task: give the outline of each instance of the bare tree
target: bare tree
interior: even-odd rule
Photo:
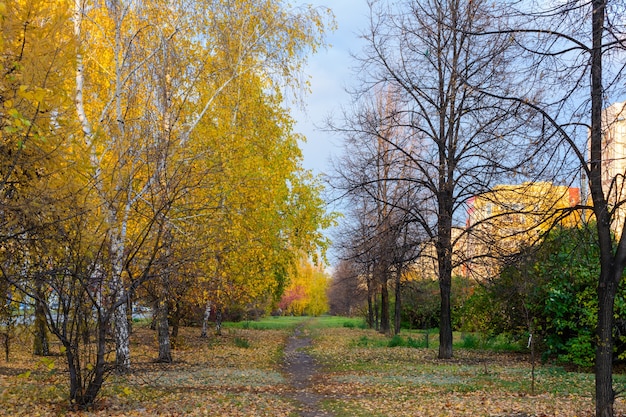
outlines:
[[[525,81],[513,90],[494,87],[483,89],[504,102],[522,103],[538,115],[543,130],[536,134],[538,146],[561,147],[563,155],[569,156],[570,166],[584,173],[583,186],[587,177],[592,205],[585,206],[586,200],[580,208],[594,214],[598,231],[601,271],[598,280],[598,298],[599,302],[596,361],[596,416],[607,417],[614,415],[613,405],[615,396],[612,379],[614,306],[615,296],[626,265],[626,240],[621,211],[626,201],[623,197],[624,172],[613,172],[610,168],[612,161],[603,153],[612,138],[609,132],[623,110],[608,112],[604,108],[624,96],[624,51],[626,44],[626,34],[624,28],[624,3],[620,1],[596,0],[581,2],[580,1],[517,3],[503,11],[499,30],[472,33],[479,38],[506,35],[518,44],[516,64],[519,70],[510,76]],[[466,84],[468,88],[476,88],[475,84],[468,80]],[[616,243],[612,237],[613,231],[618,238]]]
[[[351,215],[355,222],[351,236],[352,242],[347,253],[366,267],[364,275],[372,277],[368,282],[370,322],[379,322],[381,332],[390,333],[390,285],[393,277],[395,293],[394,331],[399,332],[400,283],[405,264],[414,258],[415,240],[419,235],[407,232],[411,225],[406,216],[415,197],[415,188],[412,183],[398,180],[412,175],[406,171],[411,169],[404,159],[406,155],[400,149],[411,147],[411,138],[401,125],[395,124],[398,99],[392,89],[381,88],[369,96],[363,96],[355,106],[354,113],[345,115],[345,125],[341,127],[332,126],[333,130],[342,131],[347,135],[345,154],[336,166],[336,175],[332,182],[333,187],[343,192],[352,203]],[[373,319],[372,314],[373,297],[375,293],[380,294],[380,321]]]
[[[331,314],[347,316],[352,316],[358,314],[362,309],[366,302],[366,294],[363,285],[363,279],[357,264],[352,260],[344,260],[339,262],[334,272],[328,293],[330,309]]]
[[[367,43],[365,50],[357,57],[361,62],[362,88],[355,94],[366,94],[384,85],[393,90],[396,103],[393,112],[388,115],[385,125],[402,128],[403,141],[393,141],[387,136],[373,131],[397,153],[402,155],[403,172],[395,181],[409,183],[419,197],[408,210],[410,221],[420,225],[427,239],[434,245],[441,296],[439,358],[452,358],[451,288],[455,246],[464,236],[452,234],[455,224],[464,221],[466,203],[471,197],[489,190],[498,181],[518,180],[531,172],[524,162],[532,157],[528,152],[535,152],[518,132],[528,121],[528,111],[517,103],[505,103],[468,86],[468,79],[477,86],[507,85],[507,61],[502,57],[513,42],[505,35],[485,41],[465,33],[479,31],[493,24],[489,11],[490,3],[485,1],[443,0],[404,1],[389,7],[382,1],[370,1],[370,27],[363,36]]]

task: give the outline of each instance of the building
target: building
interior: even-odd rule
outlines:
[[[487,279],[498,274],[504,261],[517,253],[525,246],[534,244],[551,228],[558,224],[567,227],[575,226],[581,220],[578,211],[574,209],[580,202],[580,189],[546,182],[527,182],[522,184],[496,186],[490,191],[474,197],[468,202],[467,235],[465,242],[465,274],[480,279]]]
[[[626,193],[624,177],[626,174],[626,102],[614,103],[603,111],[603,137],[604,141],[602,151],[602,183],[604,193],[610,206],[614,207],[619,205],[612,218],[611,229],[619,235],[623,227],[626,216],[626,208],[620,206],[626,202]]]

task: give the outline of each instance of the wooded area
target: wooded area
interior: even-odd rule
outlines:
[[[626,146],[609,158],[605,152],[621,140],[614,127],[624,120],[625,3],[618,0],[495,3],[484,0],[370,0],[369,24],[362,34],[366,47],[355,55],[359,66],[351,104],[341,117],[329,121],[328,128],[343,137],[346,148],[327,181],[347,206],[335,244],[341,259],[329,290],[323,263],[330,242],[324,232],[337,218],[326,210],[323,181],[302,168],[298,134],[285,102],[298,102],[308,85],[301,71],[308,56],[326,45],[324,35],[334,24],[330,9],[293,6],[280,1],[112,0],[0,0],[2,77],[0,87],[0,312],[6,361],[10,359],[17,328],[32,331],[33,353],[46,357],[55,343],[66,362],[70,404],[83,408],[92,407],[107,377],[133,374],[132,321],[148,309],[156,335],[154,361],[172,364],[182,325],[195,324],[201,338],[209,339],[208,322],[214,321],[219,335],[223,319],[250,320],[269,314],[319,315],[330,306],[346,315],[363,315],[368,325],[387,335],[400,333],[403,323],[427,329],[438,328],[438,360],[453,360],[454,330],[527,340],[534,379],[536,353],[595,372],[595,416],[615,416],[614,365],[626,359],[624,271],[626,264],[624,166],[615,172],[614,163],[624,158]]]
[[[226,309],[265,312],[275,306],[300,264],[322,254],[328,242],[321,232],[333,220],[326,212],[319,181],[303,169],[293,122],[283,104],[284,94],[297,94],[304,87],[300,69],[308,54],[323,46],[323,32],[332,19],[326,10],[309,8],[292,9],[273,1],[56,1],[22,0],[1,3],[3,76],[0,93],[2,145],[0,195],[1,294],[6,333],[5,344],[8,361],[11,327],[22,308],[34,307],[37,354],[49,353],[48,331],[61,345],[68,364],[71,402],[85,407],[93,403],[107,374],[131,372],[131,310],[137,300],[153,310],[159,336],[158,361],[170,363],[182,310],[196,307],[221,316]]]
[[[328,128],[346,138],[345,154],[337,158],[331,183],[346,202],[348,217],[341,232],[342,278],[357,276],[366,287],[368,322],[387,333],[391,305],[397,310],[409,293],[416,279],[437,279],[439,359],[453,358],[453,311],[453,276],[474,277],[489,293],[507,280],[532,280],[531,276],[556,281],[554,269],[537,273],[535,261],[522,259],[547,250],[551,243],[540,244],[552,228],[580,227],[592,244],[578,242],[599,257],[597,267],[564,274],[576,280],[561,288],[567,297],[575,296],[594,317],[579,338],[585,337],[595,351],[596,391],[596,416],[612,417],[616,390],[612,379],[617,343],[622,333],[616,327],[621,301],[616,302],[626,264],[626,242],[622,209],[624,167],[611,171],[609,167],[623,158],[623,153],[607,155],[607,151],[623,144],[623,135],[612,127],[623,121],[624,79],[624,3],[620,1],[510,2],[427,0],[390,2],[370,1],[370,22],[362,34],[366,47],[357,54],[359,84],[352,90],[354,101],[341,117],[330,121]],[[520,326],[531,338],[551,327],[529,311],[538,307],[525,298],[516,314],[527,319]],[[576,262],[571,251],[562,253],[564,273]],[[521,295],[529,290],[510,287],[505,290]],[[389,287],[395,288],[395,303],[390,303]],[[552,237],[545,242],[560,242],[562,237]],[[498,315],[511,317],[510,312],[494,311]],[[563,329],[556,325],[555,334],[563,336]],[[396,313],[396,333],[402,316]],[[495,304],[506,292],[489,300]],[[587,274],[594,274],[595,281],[586,281]],[[593,291],[593,302],[583,294]],[[550,247],[555,255],[560,249],[558,245]],[[570,351],[581,347],[571,341]]]

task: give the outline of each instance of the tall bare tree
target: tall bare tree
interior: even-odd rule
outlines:
[[[504,35],[484,41],[467,33],[483,30],[493,24],[489,8],[492,4],[485,1],[447,0],[427,0],[422,1],[402,1],[392,6],[383,1],[370,1],[370,27],[363,36],[366,41],[366,49],[357,57],[362,62],[360,94],[365,94],[383,84],[395,90],[396,108],[385,123],[391,126],[402,127],[405,137],[404,142],[389,142],[390,146],[403,155],[404,163],[408,168],[397,181],[410,183],[419,190],[419,203],[412,206],[409,213],[412,222],[420,225],[428,240],[434,245],[441,296],[439,358],[452,358],[451,288],[455,243],[463,237],[452,233],[455,224],[464,221],[467,200],[488,190],[496,183],[519,178],[527,174],[523,162],[530,158],[529,152],[534,152],[517,132],[526,122],[526,111],[518,104],[501,102],[475,88],[468,88],[468,79],[477,86],[507,85],[507,61],[502,57],[511,45],[513,40]]]
[[[396,296],[396,310],[400,308],[399,283],[406,263],[412,260],[418,235],[406,232],[412,226],[406,217],[415,198],[415,188],[412,183],[398,180],[412,175],[406,171],[412,169],[405,159],[404,148],[410,148],[412,139],[397,122],[397,106],[399,99],[391,88],[383,87],[373,92],[371,96],[365,95],[358,100],[351,114],[346,112],[343,125],[331,126],[334,130],[343,132],[346,136],[346,152],[336,165],[336,174],[331,185],[340,190],[353,202],[350,214],[355,222],[347,255],[369,266],[364,270],[371,272],[371,280],[367,280],[370,297],[370,323],[375,321],[380,324],[379,330],[384,333],[390,332],[390,309],[391,301],[389,290],[394,277]],[[380,321],[372,319],[372,295],[380,293]],[[399,331],[399,313],[396,311],[394,329]]]
[[[505,34],[519,45],[516,62],[518,71],[510,76],[525,81],[513,89],[492,88],[484,90],[504,101],[522,103],[538,115],[542,128],[542,132],[536,132],[536,143],[540,146],[561,147],[563,155],[569,156],[574,168],[583,171],[583,186],[588,183],[592,205],[581,208],[594,214],[597,226],[601,268],[597,292],[599,304],[595,371],[596,375],[596,416],[609,417],[614,415],[613,407],[615,395],[612,378],[614,307],[615,296],[626,265],[626,240],[623,221],[618,220],[625,201],[623,197],[623,173],[612,173],[610,169],[611,161],[602,153],[611,137],[608,132],[621,115],[619,111],[606,118],[605,107],[624,97],[624,56],[626,44],[626,33],[624,27],[624,1],[592,0],[587,2],[567,1],[516,3],[502,12],[501,27],[496,31],[473,32],[474,37],[481,38]],[[470,81],[466,82],[468,88],[477,87]],[[613,231],[618,238],[616,243],[612,237]]]

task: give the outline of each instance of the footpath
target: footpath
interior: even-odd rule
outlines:
[[[300,417],[332,417],[333,414],[320,410],[319,405],[324,396],[318,394],[313,390],[315,380],[320,377],[319,372],[319,368],[314,359],[306,350],[312,345],[312,340],[310,336],[306,335],[303,329],[305,324],[301,324],[295,328],[294,332],[288,339],[285,347],[283,368],[288,380],[291,390],[291,398],[301,405],[300,412]]]

